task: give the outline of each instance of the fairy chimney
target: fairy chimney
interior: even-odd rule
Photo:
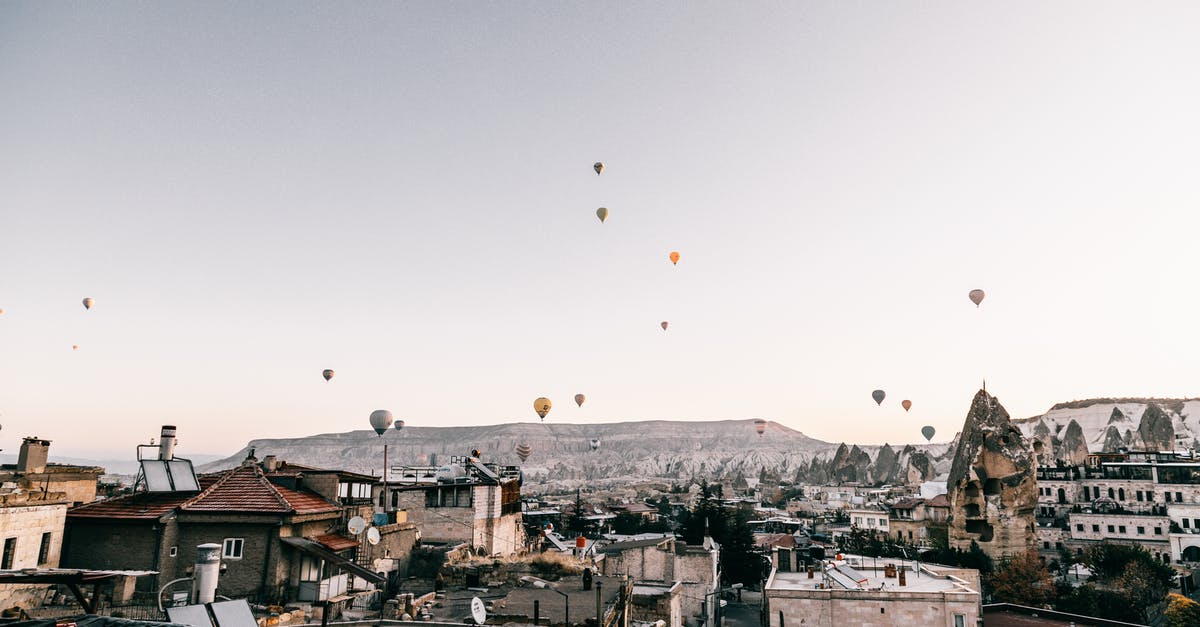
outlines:
[[[1023,553],[1036,547],[1035,513],[1037,504],[1036,465],[1030,448],[1019,430],[1011,424],[1009,415],[996,398],[981,389],[973,400],[956,449],[948,481],[951,515],[948,533],[951,547],[967,550],[973,540],[992,558]]]

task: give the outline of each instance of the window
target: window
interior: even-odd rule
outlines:
[[[1200,519],[1193,519],[1193,526],[1196,528],[1200,529]]]
[[[243,558],[244,539],[240,538],[225,538],[223,545],[223,550],[222,557],[226,559],[239,559]]]
[[[1063,550],[1064,546],[1062,542],[1055,542],[1055,548],[1059,550]]]
[[[1111,499],[1115,499],[1115,492],[1113,488],[1109,487],[1108,490],[1108,497]]]
[[[1137,530],[1137,534],[1142,535],[1146,534],[1145,533],[1145,529],[1143,526],[1139,526],[1135,529]]]
[[[1126,534],[1127,530],[1126,526],[1122,526],[1124,525],[1118,527],[1118,531],[1122,534]]]
[[[1182,520],[1181,518],[1182,526],[1182,527],[1186,529],[1190,527],[1189,519],[1183,518]]]
[[[1100,490],[1099,486],[1094,486],[1093,489],[1093,498],[1096,499],[1100,498]]]
[[[46,565],[49,561],[52,533],[46,532],[42,534],[39,552],[38,565]]]
[[[1123,488],[1118,489],[1118,500],[1123,501],[1125,500],[1125,493]]]
[[[1168,504],[1172,502],[1171,493],[1169,492],[1165,492],[1165,500]]]
[[[1147,491],[1146,494],[1146,500],[1149,501],[1153,501],[1154,499],[1154,492],[1152,491]]]
[[[176,546],[171,546],[169,550],[169,557],[176,557],[178,554],[178,547]]]
[[[1107,525],[1107,532],[1110,533],[1114,533],[1114,526],[1112,525]]]
[[[966,627],[965,622],[965,615],[961,614],[954,614],[954,627]]]
[[[1050,542],[1048,541],[1043,541],[1043,549],[1044,549],[1048,550],[1050,547]]]
[[[15,551],[17,538],[14,537],[5,539],[2,557],[0,560],[0,569],[12,569],[14,564]]]
[[[1181,492],[1176,491],[1178,492],[1175,492],[1175,501],[1179,503],[1183,503],[1183,500]]]
[[[1154,534],[1157,535],[1162,535],[1162,528],[1160,527],[1155,527],[1154,530]]]
[[[300,581],[309,582],[321,580],[321,567],[322,565],[320,560],[307,555],[302,557],[300,569]]]
[[[1143,497],[1144,495],[1143,491],[1140,490],[1136,492],[1136,500],[1140,502],[1143,501]]]
[[[1101,530],[1098,524],[1093,524],[1092,527],[1092,532],[1097,533]]]
[[[1082,524],[1076,524],[1076,531],[1078,531],[1082,532],[1084,529],[1084,525]]]

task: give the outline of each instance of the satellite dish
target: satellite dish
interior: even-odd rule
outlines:
[[[380,541],[381,537],[380,533],[376,527],[372,527],[367,530],[367,540],[369,544],[373,545],[377,545]]]
[[[477,597],[473,597],[471,603],[471,609],[472,617],[477,625],[483,625],[486,621],[486,609],[483,602]]]
[[[355,516],[348,521],[347,526],[350,533],[354,535],[357,535],[363,532],[366,527],[366,522],[361,516]]]

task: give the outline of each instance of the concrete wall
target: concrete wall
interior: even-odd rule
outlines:
[[[607,553],[601,565],[602,574],[609,576],[628,574],[635,580],[658,581],[668,582],[675,580],[674,551],[670,548],[673,542],[668,542],[666,549],[655,546],[636,547],[613,553]]]
[[[1109,513],[1070,513],[1068,520],[1070,534],[1073,539],[1098,541],[1107,539],[1125,541],[1135,540],[1140,541],[1165,541],[1169,532],[1169,522],[1166,516],[1145,516]]]
[[[980,616],[979,595],[964,593],[899,593],[894,591],[794,590],[771,591],[768,603],[768,627],[840,627],[850,625],[866,627],[890,627],[896,625],[919,625],[923,627],[955,627],[954,614],[963,615],[963,625],[974,627]]]
[[[475,512],[474,506],[425,508],[426,496],[424,490],[399,491],[398,508],[406,511],[408,519],[420,529],[422,539],[429,542],[470,543],[475,544],[474,530]]]

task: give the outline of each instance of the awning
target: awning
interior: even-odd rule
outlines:
[[[359,545],[359,541],[339,534],[327,534],[314,537],[313,539],[333,551],[340,551],[352,548],[357,548]]]
[[[370,582],[380,584],[386,582],[386,577],[357,564],[331,550],[319,542],[309,538],[297,537],[284,537],[280,539],[285,543],[303,552],[330,562],[342,569]]]

